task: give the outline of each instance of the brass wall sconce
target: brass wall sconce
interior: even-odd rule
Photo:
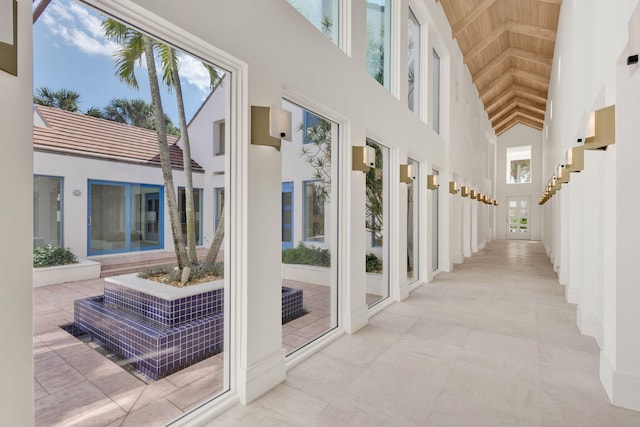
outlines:
[[[570,178],[570,174],[566,171],[565,166],[566,165],[558,165],[557,168],[556,175],[559,185],[569,183]]]
[[[375,148],[370,146],[352,146],[352,170],[357,171],[368,172],[371,168],[375,168]]]
[[[470,197],[471,199],[475,199],[477,198],[477,194],[476,190],[472,190],[474,189],[470,190]]]
[[[271,107],[255,106],[251,106],[251,144],[257,145],[270,146],[280,150],[281,140],[291,141],[292,131],[292,113],[273,104]]]
[[[458,186],[457,182],[453,181],[450,181],[449,184],[449,193],[452,194],[457,194],[459,190],[458,191]]]
[[[413,180],[412,172],[412,168],[411,165],[405,164],[401,164],[400,167],[400,182],[403,183],[411,184]]]
[[[615,104],[602,109],[591,112],[589,116],[588,133],[585,139],[584,148],[589,150],[602,149],[606,149],[608,145],[615,144]]]
[[[575,146],[568,149],[566,153],[566,164],[565,171],[572,173],[581,172],[584,168],[584,146]]]
[[[484,195],[482,193],[478,193],[476,200],[479,202],[483,202]]]
[[[469,197],[470,191],[469,193],[469,188],[466,186],[462,186],[461,189],[461,196],[467,198],[465,197]]]
[[[496,206],[500,205],[499,204],[498,201],[494,199],[493,201],[493,205]]]
[[[560,190],[561,186],[561,185],[558,181],[557,177],[554,175],[551,180],[551,188],[555,191]]]
[[[428,175],[427,178],[427,188],[430,190],[435,190],[439,188],[439,180],[438,175]]]

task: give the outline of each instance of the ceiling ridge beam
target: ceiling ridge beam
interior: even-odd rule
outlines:
[[[500,119],[504,116],[511,113],[515,110],[517,106],[516,102],[512,99],[511,99],[503,106],[502,106],[500,110],[496,112],[491,116],[489,118],[490,122],[492,122],[496,121]]]
[[[489,8],[495,4],[497,0],[482,0],[473,10],[468,13],[459,21],[455,23],[452,27],[452,34],[453,38],[457,38],[460,32],[462,31],[475,20],[483,13]]]
[[[526,112],[519,108],[511,109],[506,117],[492,122],[494,129],[502,126],[502,125],[515,117],[523,117],[535,122],[542,124],[544,123],[544,119]]]
[[[489,119],[492,123],[511,111],[513,110],[520,111],[524,113],[528,111],[536,116],[533,117],[544,120],[543,119],[545,115],[545,110],[537,107],[522,103],[520,99],[515,97],[509,99],[509,101],[502,106],[501,106],[499,110],[494,112],[493,114],[489,115]]]
[[[527,120],[520,117],[516,117],[511,121],[499,128],[493,128],[497,136],[502,134],[513,127],[518,124],[522,124],[528,126],[537,130],[542,130],[542,126],[541,126],[536,123],[532,122],[528,122]]]
[[[545,110],[538,107],[539,106],[532,105],[526,102],[521,102],[521,100],[516,100],[516,105],[521,108],[542,115],[543,118],[546,113],[547,112]]]

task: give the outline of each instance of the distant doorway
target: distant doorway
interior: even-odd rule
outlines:
[[[530,201],[529,197],[510,197],[507,199],[508,205],[507,230],[507,239],[528,240],[530,239],[530,225],[529,221],[530,215]]]

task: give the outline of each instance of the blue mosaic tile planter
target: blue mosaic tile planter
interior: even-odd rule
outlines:
[[[77,327],[89,333],[93,339],[111,351],[129,358],[141,372],[153,379],[159,379],[222,351],[224,334],[223,321],[223,281],[177,289],[138,278],[134,274],[105,279],[105,295],[76,300],[74,308],[74,320]]]
[[[224,333],[223,316],[224,289],[222,280],[215,282],[183,288],[176,288],[139,278],[133,274],[104,279],[104,295],[81,299],[74,301],[74,322],[76,327],[91,335],[92,339],[111,351],[127,358],[136,365],[138,370],[154,380],[161,378],[223,351]],[[303,291],[283,286],[282,291],[282,324],[306,314],[303,308]]]
[[[303,290],[286,287],[282,287],[282,325],[307,313],[306,312],[303,307]]]

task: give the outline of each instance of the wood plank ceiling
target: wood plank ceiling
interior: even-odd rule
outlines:
[[[500,135],[518,123],[542,130],[544,120],[560,7],[563,0],[440,0],[451,27],[453,36],[457,41],[496,134]]]

